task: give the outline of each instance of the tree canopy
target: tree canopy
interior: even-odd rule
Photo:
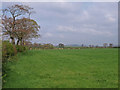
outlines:
[[[25,5],[21,5],[15,4],[15,5],[8,7],[7,8],[2,10],[3,12],[2,19],[3,31],[3,35],[8,35],[12,41],[12,44],[15,44],[15,39],[17,39],[17,43],[18,45],[20,41],[21,42],[21,46],[23,42],[21,41],[26,40],[30,38],[35,38],[41,35],[38,34],[38,32],[40,28],[40,27],[35,20],[31,19],[30,18],[31,13],[33,12],[32,9],[34,9],[30,7]]]

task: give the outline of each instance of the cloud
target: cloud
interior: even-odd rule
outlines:
[[[89,13],[85,10],[83,11],[83,15],[86,19],[90,18],[90,17]]]
[[[53,34],[48,32],[44,34],[43,37],[48,38],[49,37],[53,37]]]
[[[91,25],[83,25],[83,28],[82,26],[77,28],[76,27],[68,26],[58,26],[56,30],[57,30],[64,33],[65,32],[71,33],[69,32],[80,33],[86,34],[97,35],[106,36],[110,37],[108,36],[113,36],[113,35],[110,31],[106,31],[94,29],[95,28],[94,25],[95,24]],[[97,26],[96,25],[96,27],[97,27]]]
[[[65,38],[65,36],[61,34],[58,36],[61,38]]]
[[[104,16],[108,19],[109,22],[115,22],[116,20],[112,15],[108,14]]]
[[[76,29],[72,27],[66,26],[58,26],[57,29],[58,31],[69,32],[76,32]]]
[[[81,32],[90,34],[95,35],[100,35],[104,36],[102,35],[109,37],[109,36],[113,36],[113,34],[111,32],[107,31],[100,31],[90,28],[84,28]]]

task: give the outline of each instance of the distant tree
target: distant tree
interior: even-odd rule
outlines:
[[[39,48],[39,44],[37,43],[32,44],[34,45],[34,48]]]
[[[96,45],[96,49],[97,48],[100,46]]]
[[[80,45],[83,47],[84,47],[84,44]]]
[[[112,42],[111,44],[110,42],[109,47],[112,48],[113,46]]]
[[[64,44],[60,43],[59,46],[59,48],[64,48]]]
[[[95,45],[92,45],[92,49],[94,46]]]
[[[92,46],[93,45],[89,45],[90,49]]]
[[[106,42],[105,44],[104,42],[103,47],[106,48],[108,44]]]
[[[29,41],[25,41],[24,44],[26,46],[31,46],[33,44]]]
[[[49,43],[47,44],[42,45],[42,48],[45,49],[53,49],[54,48],[53,44]]]

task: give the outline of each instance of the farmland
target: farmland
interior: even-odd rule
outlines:
[[[48,50],[30,50],[25,52],[19,53],[11,60],[14,62],[8,62],[7,65],[8,70],[7,72],[7,76],[5,79],[5,83],[3,84],[3,88],[117,88],[118,86],[118,49],[116,48],[97,48],[95,49],[72,49],[54,50],[56,49]]]

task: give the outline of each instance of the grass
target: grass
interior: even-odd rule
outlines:
[[[33,50],[22,53],[19,53],[15,62],[9,62],[6,67],[9,67],[8,75],[6,78],[6,83],[2,86],[5,88],[117,88],[118,86],[118,49],[112,48],[108,48],[104,49],[83,49],[77,50],[79,49],[61,50]]]

